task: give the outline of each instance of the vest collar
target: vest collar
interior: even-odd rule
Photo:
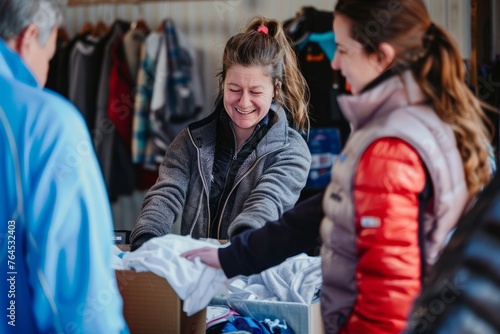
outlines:
[[[385,112],[389,112],[395,109],[411,105],[416,105],[425,103],[428,99],[424,94],[413,77],[411,70],[406,70],[399,74],[395,72],[389,73],[386,72],[369,84],[365,90],[358,95],[343,95],[338,97],[339,104],[344,115],[351,125],[353,130],[363,126],[366,122],[376,115],[380,111]]]

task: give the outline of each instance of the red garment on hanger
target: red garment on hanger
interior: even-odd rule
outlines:
[[[109,84],[108,116],[116,128],[116,130],[126,146],[129,153],[131,154],[132,131],[132,125],[134,109],[134,100],[133,91],[135,83],[134,83],[127,63],[123,46],[123,35],[115,44],[112,49],[112,65],[110,73]],[[140,190],[145,190],[150,188],[155,183],[158,176],[158,171],[152,171],[144,169],[142,165],[136,165],[136,188]]]
[[[131,152],[131,144],[132,126],[134,99],[132,92],[134,85],[126,60],[123,48],[123,36],[113,45],[111,54],[112,64],[110,73],[109,84],[108,117],[115,126],[117,131],[124,142],[129,152]]]

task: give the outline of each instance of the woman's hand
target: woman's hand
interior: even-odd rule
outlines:
[[[203,263],[209,266],[214,268],[221,269],[221,265],[218,256],[218,248],[210,247],[203,247],[205,248],[194,249],[181,254],[181,256],[191,261],[198,257]]]

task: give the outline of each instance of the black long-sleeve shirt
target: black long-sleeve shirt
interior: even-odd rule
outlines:
[[[255,274],[279,264],[288,258],[301,253],[311,251],[320,244],[319,232],[320,224],[324,215],[322,207],[322,200],[324,191],[298,204],[292,209],[286,211],[279,220],[267,223],[262,228],[245,231],[231,238],[231,245],[218,250],[219,259],[226,276],[230,278],[240,274],[245,275]]]

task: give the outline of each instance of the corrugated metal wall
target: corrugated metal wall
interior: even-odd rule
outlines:
[[[141,18],[148,22],[151,28],[155,28],[166,18],[172,18],[176,25],[200,51],[202,61],[201,65],[205,82],[205,94],[209,107],[215,96],[217,87],[215,75],[220,68],[220,61],[223,48],[228,38],[239,30],[249,18],[257,14],[275,18],[281,21],[295,16],[302,6],[313,6],[318,9],[325,10],[332,10],[336,1],[332,0],[243,0],[199,1],[184,0],[182,1],[146,2],[142,4],[105,4],[89,6],[66,7],[66,28],[70,34],[75,34],[86,21],[95,22],[101,20],[109,24],[118,18],[133,20]],[[470,57],[470,0],[426,0],[431,16],[435,22],[447,28],[457,40],[460,49],[464,57]]]

